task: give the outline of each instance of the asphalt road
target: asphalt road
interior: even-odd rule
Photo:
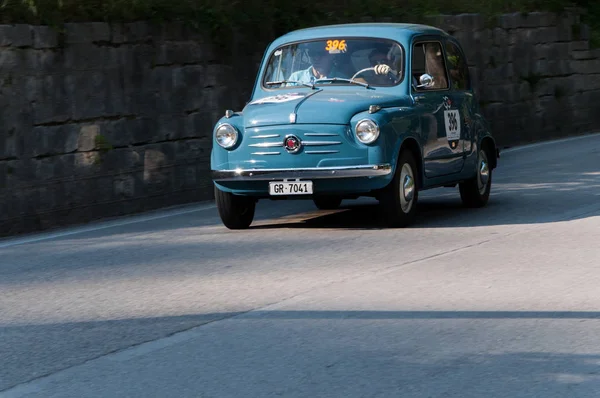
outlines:
[[[42,234],[0,240],[0,397],[268,397],[600,397],[600,134],[576,139],[504,151],[494,177],[491,201],[486,209],[462,209],[457,189],[442,188],[422,194],[418,222],[409,229],[383,229],[373,220],[376,213],[373,200],[347,201],[341,211],[317,211],[310,202],[261,202],[253,229],[233,232],[222,227],[213,204],[195,205]]]

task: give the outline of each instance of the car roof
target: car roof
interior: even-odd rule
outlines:
[[[319,26],[295,30],[284,35],[275,40],[273,44],[280,45],[286,42],[305,40],[328,37],[338,37],[342,36],[351,37],[380,37],[384,38],[391,37],[403,41],[408,41],[413,35],[424,35],[429,34],[436,35],[449,36],[446,32],[438,28],[427,25],[411,23],[353,23],[349,24],[339,24]]]

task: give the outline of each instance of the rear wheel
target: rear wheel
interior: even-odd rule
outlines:
[[[464,205],[467,207],[474,208],[485,206],[488,202],[491,188],[492,178],[492,170],[489,163],[488,154],[484,148],[479,150],[477,162],[477,173],[473,178],[459,184],[460,195]]]
[[[330,210],[337,209],[341,205],[342,199],[341,197],[333,196],[317,196],[313,198],[314,203],[318,209],[325,210]]]
[[[253,198],[249,197],[235,195],[231,193],[222,191],[215,186],[214,190],[217,207],[219,215],[224,225],[230,229],[245,229],[249,227],[253,220],[255,212],[256,202]]]
[[[382,213],[382,217],[385,224],[395,227],[405,227],[411,224],[414,220],[416,215],[418,196],[418,173],[414,156],[410,151],[405,149],[400,154],[397,167],[393,179],[385,189],[380,198],[380,205]]]

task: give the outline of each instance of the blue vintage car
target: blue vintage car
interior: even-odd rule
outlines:
[[[488,202],[492,177],[499,153],[472,89],[467,61],[458,41],[440,29],[425,25],[386,23],[362,23],[318,27],[294,31],[276,39],[266,50],[250,100],[241,112],[227,111],[214,127],[211,166],[215,197],[221,220],[230,229],[248,228],[253,220],[258,199],[310,199],[320,209],[335,209],[345,199],[369,196],[378,198],[383,221],[390,226],[408,226],[415,218],[419,191],[442,186],[459,186],[460,196],[467,207],[481,207]]]

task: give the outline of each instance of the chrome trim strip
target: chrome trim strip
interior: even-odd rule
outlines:
[[[259,135],[251,136],[248,138],[255,139],[259,139],[272,138],[276,138],[281,136],[278,134],[266,134],[264,135]]]
[[[261,181],[291,179],[318,179],[341,178],[372,177],[378,177],[388,175],[392,172],[392,168],[390,164],[379,164],[375,165],[367,165],[327,167],[302,168],[294,169],[290,168],[284,169],[246,169],[224,170],[211,170],[212,179],[215,181]]]
[[[280,142],[267,142],[265,143],[250,144],[247,146],[252,147],[268,148],[275,147],[282,147],[284,143]]]
[[[334,145],[338,145],[342,144],[342,142],[336,141],[302,141],[302,144],[305,146],[323,146]]]
[[[278,152],[253,152],[252,155],[279,155],[282,153]]]
[[[328,154],[339,153],[339,151],[337,150],[317,150],[315,151],[305,151],[306,154]]]
[[[338,136],[338,134],[332,133],[305,133],[304,136],[317,136],[321,137],[332,136]]]

